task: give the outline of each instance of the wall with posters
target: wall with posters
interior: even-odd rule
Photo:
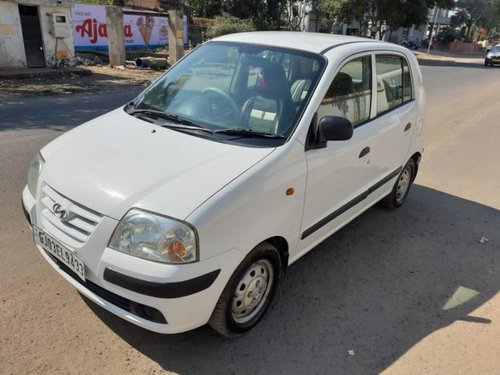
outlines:
[[[125,43],[126,49],[153,48],[168,47],[168,29],[167,27],[168,19],[166,15],[159,15],[159,13],[146,11],[139,11],[123,8],[124,13],[123,18]],[[72,8],[72,17],[73,35],[75,50],[107,50],[108,46],[107,37],[106,12],[104,6],[88,4],[74,4]],[[183,34],[185,45],[187,42],[187,17],[184,15],[184,30]]]

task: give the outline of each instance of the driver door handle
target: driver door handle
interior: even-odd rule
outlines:
[[[370,154],[370,147],[365,147],[360,153],[358,157],[361,158],[362,158],[368,154],[369,152]]]

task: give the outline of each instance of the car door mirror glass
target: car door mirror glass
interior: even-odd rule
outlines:
[[[351,122],[347,119],[342,117],[336,116],[325,116],[320,119],[317,136],[318,143],[323,144],[329,141],[342,141],[351,139],[353,134],[353,126]]]

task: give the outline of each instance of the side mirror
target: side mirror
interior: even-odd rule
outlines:
[[[351,139],[353,135],[353,126],[351,122],[347,119],[342,117],[336,116],[326,116],[320,119],[318,128],[317,137],[317,143],[326,145],[327,141],[342,141]]]

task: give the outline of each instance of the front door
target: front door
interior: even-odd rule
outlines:
[[[38,8],[34,6],[29,6],[19,5],[19,10],[25,50],[27,64],[28,68],[32,68],[45,67],[46,65],[44,53],[38,10]]]
[[[369,149],[379,135],[371,126],[370,119],[372,96],[372,58],[370,53],[353,59],[344,64],[334,77],[330,86],[317,111],[318,121],[324,116],[338,116],[346,118],[354,125],[353,137],[346,141],[329,141],[325,148],[307,150],[306,154],[308,169],[307,183],[301,237],[302,243],[301,247],[306,248],[313,245],[324,238],[328,234],[348,221],[366,207],[365,192],[377,177],[376,172],[370,165],[371,154]]]

